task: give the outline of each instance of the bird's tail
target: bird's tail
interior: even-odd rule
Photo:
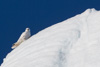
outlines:
[[[20,45],[21,44],[17,42],[13,44],[11,48],[13,49]]]

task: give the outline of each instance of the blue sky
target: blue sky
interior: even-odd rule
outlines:
[[[100,4],[99,0],[0,0],[0,65],[2,62],[4,57],[6,57],[7,53],[8,53],[12,50],[11,47],[14,42],[16,42],[20,35],[25,29],[27,27],[29,27],[31,29],[32,35],[33,35],[47,27],[60,22],[76,15],[76,14],[80,14],[81,13],[87,9],[90,8],[94,8],[98,10],[100,10]]]

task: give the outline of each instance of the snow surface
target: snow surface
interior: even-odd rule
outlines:
[[[96,11],[95,9],[87,9],[86,11],[81,14],[78,15],[62,22],[54,25],[45,29],[42,31],[41,31],[35,35],[34,35],[26,41],[24,42],[15,49],[8,54],[4,61],[1,65],[1,67],[100,67],[100,11]]]

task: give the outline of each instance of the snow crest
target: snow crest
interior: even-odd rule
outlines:
[[[45,29],[42,31],[41,31],[35,35],[34,35],[26,41],[24,42],[15,49],[8,54],[4,61],[1,65],[1,67],[100,67],[100,32],[100,11],[96,11],[95,9],[87,9],[86,11],[81,14],[78,15],[62,22],[54,25]]]

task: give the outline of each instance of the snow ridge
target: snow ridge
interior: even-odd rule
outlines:
[[[76,15],[76,16],[62,22],[54,25],[45,29],[41,31],[24,42],[15,49],[8,54],[5,59],[1,66],[2,67],[100,67],[100,57],[99,59],[100,53],[100,33],[100,11],[96,11],[93,7],[93,9],[88,9],[84,12],[82,14]]]

